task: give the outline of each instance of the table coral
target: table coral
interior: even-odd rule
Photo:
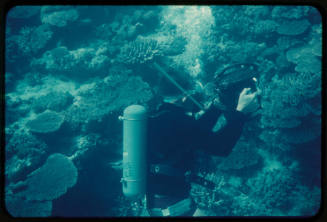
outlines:
[[[64,116],[56,112],[47,110],[40,114],[34,119],[29,120],[26,124],[26,125],[31,132],[40,133],[48,133],[53,132],[58,130],[64,121]]]
[[[71,104],[73,100],[73,96],[68,92],[53,91],[48,93],[33,100],[32,105],[34,111],[38,113],[43,112],[48,109],[50,110],[59,112],[66,108]]]
[[[25,197],[26,200],[31,201],[50,201],[59,197],[66,193],[68,189],[72,187],[76,184],[77,180],[78,172],[72,161],[63,154],[56,153],[49,156],[45,164],[38,169],[29,174],[27,178],[24,182],[27,188],[16,194],[21,197]]]
[[[71,106],[70,106],[66,112],[66,119],[71,125],[80,124],[95,120],[100,121],[105,116],[126,106],[137,103],[143,104],[150,100],[153,96],[148,84],[139,77],[129,77],[122,75],[109,75],[102,81],[97,81],[91,84],[86,84],[82,87],[77,95],[78,100]]]

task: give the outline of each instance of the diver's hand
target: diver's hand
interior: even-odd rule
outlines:
[[[251,93],[251,88],[244,88],[240,94],[237,107],[236,110],[237,110],[246,114],[249,113],[256,111],[259,107],[259,105],[257,97],[258,96],[258,92],[255,92]]]

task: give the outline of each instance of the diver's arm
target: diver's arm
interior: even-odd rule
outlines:
[[[212,132],[212,127],[205,129],[205,127],[201,126],[203,122],[198,125],[201,129],[198,137],[199,141],[198,147],[202,149],[209,154],[213,155],[222,156],[227,156],[232,150],[234,146],[240,137],[243,129],[244,124],[248,117],[243,113],[239,111],[235,110],[224,114],[227,122],[225,126],[217,132]],[[217,117],[213,121],[217,121]]]
[[[202,138],[198,138],[199,146],[200,147],[200,141],[204,142],[203,148],[209,153],[215,155],[223,156],[227,156],[232,150],[241,135],[244,124],[248,117],[248,114],[254,111],[258,108],[257,96],[258,92],[251,93],[251,88],[244,88],[239,97],[238,104],[236,110],[225,113],[224,114],[227,122],[226,126],[216,133],[212,132],[212,126],[210,121],[214,122],[217,121],[217,117],[212,113],[214,112],[218,113],[219,116],[221,112],[217,111],[214,107],[210,107],[209,114],[202,116],[206,119],[199,121],[199,136]]]

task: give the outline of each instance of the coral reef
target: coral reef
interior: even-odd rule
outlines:
[[[28,201],[50,201],[59,197],[67,192],[67,190],[75,185],[77,180],[78,172],[72,161],[64,155],[58,153],[50,155],[45,163],[45,164],[38,169],[29,174],[27,178],[23,183],[27,186],[21,191],[15,194],[16,196],[23,197]]]
[[[48,109],[54,111],[59,112],[63,110],[73,103],[73,96],[68,92],[53,91],[48,93],[47,94],[34,99],[32,103],[32,107],[35,112],[39,113],[43,112]]]
[[[9,36],[6,40],[8,44],[7,49],[13,53],[20,53],[25,56],[30,56],[31,54],[33,55],[37,53],[46,46],[46,45],[52,37],[53,33],[49,26],[47,25],[41,25],[39,26],[26,26],[21,28],[18,34],[19,35],[13,35]],[[16,52],[15,50],[16,47]]]
[[[292,199],[296,194],[296,188],[298,181],[293,174],[288,170],[283,168],[281,169],[274,169],[271,171],[263,171],[259,173],[256,177],[250,179],[246,182],[247,186],[251,187],[251,192],[249,195],[250,197],[259,202],[259,206],[264,205],[266,209],[280,209],[286,212],[291,209],[292,205]]]
[[[6,147],[6,158],[5,175],[9,181],[15,181],[24,177],[30,172],[38,167],[45,156],[47,149],[47,145],[29,133],[23,130],[16,130],[7,142]]]
[[[231,100],[231,95],[226,89],[244,80],[256,78],[256,85],[259,95],[260,109],[248,118],[239,140],[228,157],[213,157],[196,150],[194,173],[214,184],[212,189],[192,182],[190,195],[201,210],[212,216],[311,216],[318,211],[321,199],[320,143],[322,120],[321,84],[322,78],[322,26],[321,17],[317,9],[310,6],[237,5],[213,6],[96,6],[16,6],[9,11],[6,19],[5,48],[5,124],[5,199],[8,212],[17,217],[76,216],[126,216],[133,210],[129,200],[123,198],[119,188],[122,139],[121,124],[117,118],[126,106],[133,104],[141,104],[154,111],[162,101],[171,98],[185,98],[151,66],[155,61],[184,88],[205,106],[212,104],[228,112],[224,99]],[[217,120],[214,132],[218,132],[227,122],[224,113]],[[238,69],[243,62],[258,68],[251,71],[242,72]],[[216,78],[219,83],[214,83],[213,77],[229,67],[234,67]],[[78,201],[83,197],[89,201]]]
[[[28,6],[16,6],[9,11],[8,14],[9,17],[19,19],[25,19],[33,16],[38,14],[40,11],[40,6],[35,6],[32,5]]]
[[[59,27],[63,27],[67,25],[69,23],[74,21],[78,19],[79,15],[77,10],[73,7],[67,6],[42,6],[40,15],[41,21],[43,24],[47,24]]]
[[[308,21],[309,20],[296,20],[294,21],[284,21],[283,23],[278,26],[277,31],[279,34],[284,35],[299,35],[303,33],[309,28],[310,24]]]
[[[65,77],[71,78],[75,80],[79,80],[87,78],[97,73],[109,64],[109,60],[106,54],[108,50],[105,44],[101,44],[94,47],[82,48],[75,50],[68,50],[67,47],[61,46],[45,52],[41,58],[33,59],[31,62],[31,67],[34,69],[57,74],[65,74]]]
[[[308,15],[310,10],[310,7],[308,6],[276,6],[272,8],[272,13],[271,11],[272,18],[279,19],[279,18],[284,19],[299,19],[304,17]]]
[[[11,216],[16,217],[46,217],[51,216],[52,206],[52,202],[50,201],[29,201],[22,198],[16,197],[15,196],[15,195],[6,194],[5,201],[5,205],[7,210]]]
[[[150,100],[153,96],[148,84],[142,81],[141,77],[132,77],[128,78],[125,73],[121,73],[121,75],[110,75],[104,78],[104,80],[98,81],[91,84],[86,84],[81,87],[76,97],[78,98],[66,111],[66,120],[73,126],[79,125],[91,121],[97,121],[99,122],[106,116],[117,110],[121,110],[122,108],[135,103],[144,104]]]
[[[36,116],[36,118],[29,120],[26,124],[26,125],[31,132],[40,133],[48,133],[53,132],[58,130],[64,121],[64,116],[56,112],[48,110],[47,110],[42,113]]]
[[[249,141],[239,140],[233,149],[233,150],[230,155],[226,158],[218,165],[218,169],[225,170],[238,170],[255,165],[257,164],[259,160],[259,156],[257,152],[251,147]]]

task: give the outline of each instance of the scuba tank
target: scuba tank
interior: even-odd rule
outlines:
[[[147,171],[146,164],[147,128],[147,111],[145,107],[138,105],[131,105],[124,109],[123,117],[119,117],[120,120],[123,120],[123,175],[121,180],[123,193],[126,197],[130,198],[135,200],[144,198],[146,191],[146,177]]]

